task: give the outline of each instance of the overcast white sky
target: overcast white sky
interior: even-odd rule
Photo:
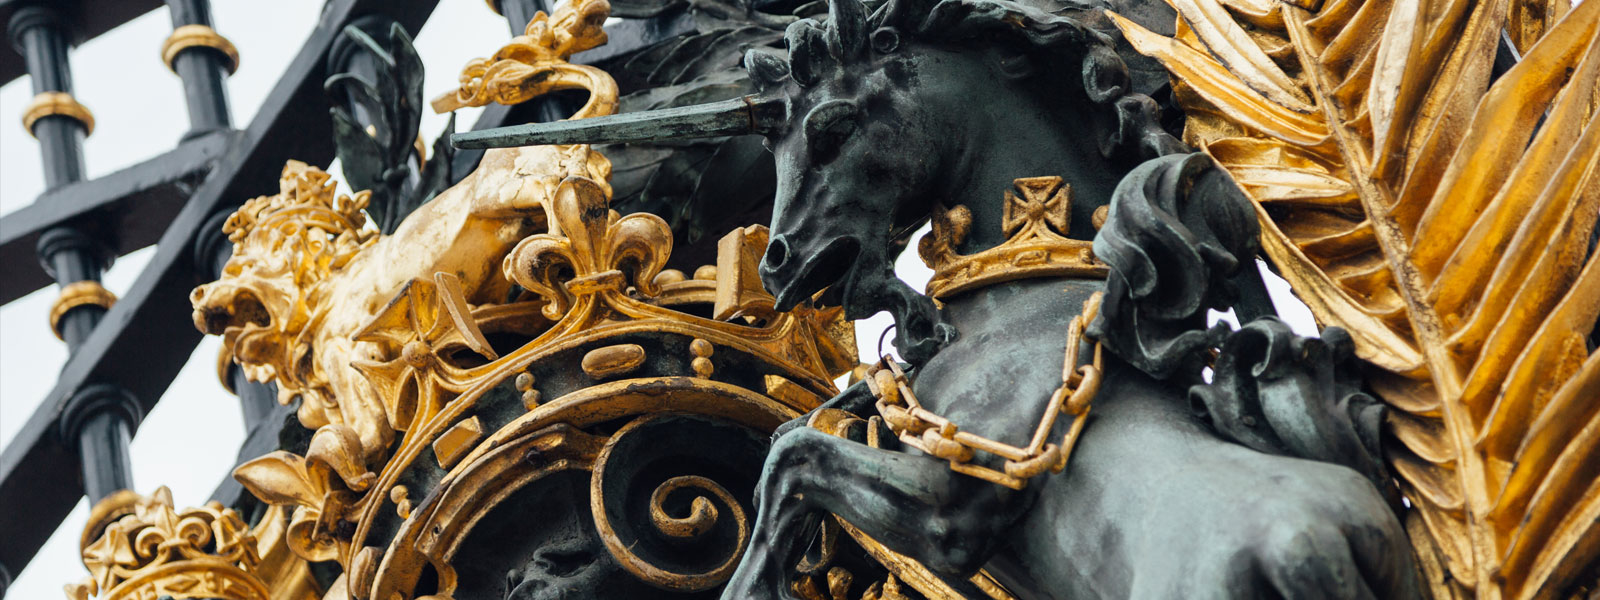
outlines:
[[[90,177],[104,175],[167,151],[189,127],[180,82],[159,60],[159,47],[172,28],[166,8],[161,8],[76,49],[71,56],[77,96],[96,115],[96,129],[84,147]],[[220,343],[210,336],[198,348],[153,412],[147,415],[131,446],[136,491],[147,494],[159,485],[169,485],[179,506],[202,504],[231,469],[244,432],[236,399],[217,382],[213,365]],[[216,29],[236,44],[242,57],[240,70],[229,81],[235,127],[244,128],[316,23],[322,4],[316,0],[279,0],[272,2],[220,1],[213,4]],[[8,444],[51,388],[67,357],[65,346],[50,333],[47,312],[57,292],[52,286],[0,308],[0,447]],[[480,0],[444,0],[415,41],[427,68],[427,97],[452,89],[461,66],[471,58],[487,56],[510,37],[506,23]],[[0,88],[0,215],[28,205],[44,190],[37,144],[20,126],[20,115],[32,95],[26,76]],[[82,500],[25,571],[17,574],[7,597],[19,599],[61,598],[61,585],[85,577],[75,544],[88,510]],[[120,294],[132,284],[154,249],[146,249],[122,258],[106,276],[106,287]],[[875,353],[879,335],[891,320],[883,314],[858,323],[858,342],[864,358]],[[910,252],[897,263],[902,276],[920,290],[929,272]],[[444,126],[445,117],[427,114],[421,127],[425,135],[433,136]],[[1310,316],[1298,304],[1291,319],[1303,333],[1310,330]],[[460,116],[463,130],[478,114],[470,108]],[[260,193],[276,192],[276,182],[261,181]],[[1276,293],[1284,289],[1280,281],[1270,281]]]

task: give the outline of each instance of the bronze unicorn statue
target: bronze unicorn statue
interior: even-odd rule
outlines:
[[[818,515],[832,514],[889,550],[910,557],[959,590],[979,568],[1020,597],[1409,597],[1417,595],[1415,566],[1376,447],[1379,407],[1352,382],[1349,337],[1332,327],[1319,339],[1298,338],[1271,315],[1255,269],[1256,215],[1228,176],[1161,127],[1162,108],[1148,95],[1166,79],[1136,55],[1125,56],[1101,6],[985,0],[891,0],[870,13],[861,0],[832,0],[827,21],[801,20],[787,30],[788,58],[751,50],[744,62],[761,93],[711,105],[458,134],[459,147],[642,140],[762,133],[778,164],[777,194],[761,276],[782,310],[804,302],[842,304],[851,319],[891,311],[904,366],[888,362],[809,416],[781,429],[766,461],[749,550],[724,591],[724,598],[792,598],[789,578],[812,542]],[[936,270],[927,297],[895,278],[891,265],[912,231],[931,219],[935,228],[919,249]],[[1204,324],[1208,309],[1233,308],[1252,320],[1238,333]],[[812,424],[849,420],[842,413],[864,418],[874,444]],[[1123,15],[1149,8],[1114,6]]]

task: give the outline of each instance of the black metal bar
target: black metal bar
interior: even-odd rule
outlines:
[[[117,491],[132,488],[132,468],[128,448],[132,436],[142,418],[142,410],[137,400],[119,386],[103,383],[87,387],[73,396],[61,422],[60,433],[62,439],[75,441],[79,453],[85,493],[92,504]]]
[[[0,564],[14,572],[26,566],[83,492],[81,481],[56,475],[75,464],[76,449],[65,446],[56,431],[69,399],[94,382],[116,381],[128,389],[145,412],[157,402],[202,336],[191,323],[188,294],[206,273],[193,260],[192,243],[206,221],[218,212],[231,211],[250,197],[273,192],[284,162],[291,158],[324,165],[334,156],[328,105],[322,88],[325,54],[344,26],[358,16],[373,13],[388,14],[412,31],[418,31],[438,2],[434,0],[330,0],[321,13],[322,18],[238,142],[223,156],[163,234],[147,267],[65,366],[54,389],[0,456],[0,506],[8,507],[0,515]]]
[[[98,281],[101,275],[111,262],[107,246],[78,228],[68,225],[51,228],[41,235],[37,244],[37,252],[41,265],[63,286],[82,281]],[[92,331],[106,311],[104,307],[96,305],[84,305],[72,309],[62,315],[57,326],[63,340],[68,345],[69,353],[75,352]]]
[[[190,47],[179,52],[174,58],[171,66],[183,81],[191,125],[189,137],[232,127],[231,114],[225,80],[230,72],[229,59],[219,50],[203,47]],[[174,29],[187,25],[213,27],[208,0],[167,0]]]
[[[77,447],[76,463],[92,503],[116,491],[132,487],[132,472],[127,445],[142,413],[137,401],[116,385],[103,383],[74,393],[63,410],[61,440]],[[35,94],[71,94],[72,84],[66,31],[62,19],[53,8],[34,6],[17,11],[7,28],[26,61]],[[97,282],[110,263],[108,243],[70,222],[43,232],[36,245],[42,265],[64,289],[80,282]],[[54,189],[84,179],[82,144],[90,126],[84,115],[49,114],[35,117],[29,128],[40,144],[47,186]],[[53,324],[73,355],[80,349],[107,310],[101,304],[84,304],[67,308]]]
[[[24,55],[33,91],[36,95],[50,92],[72,93],[72,80],[68,58],[68,45],[63,22],[56,10],[42,6],[30,6],[15,12],[8,26],[8,33],[17,51]],[[83,179],[85,169],[82,153],[82,142],[87,133],[84,123],[64,115],[44,116],[33,123],[31,131],[41,147],[46,185],[51,188]]]
[[[62,19],[55,9],[40,6],[31,6],[15,12],[8,26],[10,37],[25,59],[36,96],[47,94],[72,94],[72,85],[67,42]],[[89,125],[79,118],[62,114],[35,117],[29,128],[39,143],[47,188],[54,188],[81,180],[85,170],[81,146]],[[97,280],[107,265],[97,259],[106,253],[98,251],[98,241],[69,224],[64,224],[48,232],[39,240],[38,251],[43,268],[52,274],[58,284],[64,286],[83,280]],[[59,331],[78,333],[75,339],[66,337],[70,349],[74,349],[96,322],[103,308],[96,306],[81,306],[66,313],[61,319]]]
[[[183,141],[172,151],[135,165],[95,179],[68,184],[46,191],[32,204],[0,217],[0,262],[7,276],[0,278],[0,304],[5,304],[52,283],[53,279],[36,261],[37,242],[44,232],[67,223],[96,223],[104,230],[117,232],[106,241],[111,244],[111,255],[120,256],[154,244],[212,165],[239,136],[234,131],[222,131]]]
[[[126,422],[116,413],[101,412],[90,417],[78,433],[79,450],[84,480],[85,493],[91,505],[117,491],[130,488],[132,480],[132,469],[128,449],[132,434]]]
[[[161,6],[163,0],[51,0],[47,2],[62,8],[62,16],[66,21],[66,29],[70,35],[69,44],[78,45]],[[0,46],[0,86],[27,73],[22,55]],[[33,4],[39,4],[41,0],[0,0],[0,23],[8,23],[16,11]]]
[[[506,18],[512,36],[518,36],[524,33],[527,25],[538,11],[542,10],[549,11],[548,3],[541,0],[489,0],[490,7]]]

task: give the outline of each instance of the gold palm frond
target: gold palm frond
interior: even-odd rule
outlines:
[[[1163,63],[1173,74],[1174,94],[1187,111],[1185,141],[1210,153],[1253,199],[1261,218],[1263,250],[1322,324],[1346,327],[1357,341],[1359,355],[1373,365],[1370,385],[1392,406],[1387,456],[1411,505],[1406,521],[1435,597],[1530,598],[1560,594],[1600,558],[1600,357],[1585,340],[1600,311],[1600,262],[1588,249],[1600,210],[1600,0],[1570,6],[1566,0],[1327,0],[1302,3],[1267,0],[1168,0],[1180,13],[1175,37],[1161,36],[1114,16],[1132,46]],[[1496,79],[1493,64],[1502,35],[1524,56]]]

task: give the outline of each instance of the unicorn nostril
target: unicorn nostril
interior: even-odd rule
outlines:
[[[774,271],[782,267],[787,260],[788,256],[788,251],[787,244],[781,236],[776,236],[771,238],[765,254],[764,260],[766,269],[770,271]]]

